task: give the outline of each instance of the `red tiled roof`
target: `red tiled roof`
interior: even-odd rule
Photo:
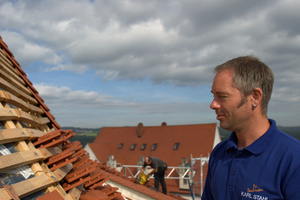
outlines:
[[[165,161],[170,166],[178,166],[182,162],[182,158],[187,158],[189,161],[192,155],[194,159],[201,156],[206,157],[212,151],[217,127],[216,122],[211,124],[174,125],[170,126],[164,124],[161,126],[144,126],[141,131],[140,123],[138,127],[103,127],[94,142],[89,145],[93,152],[101,163],[106,163],[109,155],[113,155],[115,160],[122,165],[136,165],[141,156],[153,156],[158,157]],[[175,192],[183,192],[178,190],[178,180],[167,180],[168,190]],[[155,151],[151,151],[151,147],[154,143],[158,145]],[[174,143],[179,143],[179,146],[178,150],[173,150]],[[131,144],[136,144],[135,150],[130,150]],[[145,150],[140,150],[140,148],[143,144],[147,144]],[[120,150],[118,147],[123,142],[123,146]]]
[[[142,128],[144,131],[141,137],[137,137],[137,132],[136,134],[137,127],[103,127],[93,143],[89,144],[89,145],[100,162],[105,163],[111,153],[118,162],[124,165],[136,165],[141,156],[153,156],[161,158],[170,166],[178,166],[181,162],[183,157],[190,158],[191,154],[195,157],[206,156],[213,148],[215,133],[217,126],[216,122],[212,124],[177,125],[169,126],[151,126]],[[173,150],[173,145],[180,142],[178,150]],[[158,145],[155,151],[151,151],[151,147],[154,143]],[[140,150],[141,144],[147,144],[145,150]],[[134,150],[130,150],[131,144],[136,144],[136,148]],[[120,143],[124,144],[122,148],[118,149]]]

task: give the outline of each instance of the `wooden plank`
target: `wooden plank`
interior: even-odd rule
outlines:
[[[0,90],[0,101],[4,101],[6,98],[3,92],[5,91]]]
[[[72,163],[70,163],[66,165],[58,169],[57,169],[53,172],[56,176],[56,177],[60,182],[73,168],[73,167]]]
[[[0,68],[6,71],[6,73],[7,73],[16,80],[22,84],[25,85],[25,81],[20,78],[16,70],[16,69],[13,68],[13,66],[12,62],[7,59],[9,58],[7,58],[5,53],[4,53],[1,48],[0,51]]]
[[[11,76],[4,71],[4,70],[0,68],[0,76],[15,87],[22,91],[28,95],[31,95],[30,91],[23,85]]]
[[[27,140],[30,139],[31,136],[30,135],[26,129],[18,128],[14,129],[6,129],[0,130],[0,144],[10,143],[11,142],[15,142],[23,140]]]
[[[20,200],[18,196],[17,197],[17,193],[16,195],[13,189],[10,185],[4,185],[3,187],[6,189],[7,193],[11,196],[13,200]]]
[[[0,95],[3,96],[4,96],[4,101],[13,105],[19,108],[20,108],[25,111],[30,111],[29,106],[26,102],[12,94],[6,91],[0,91]]]
[[[31,104],[27,103],[18,97],[6,91],[2,91],[1,89],[0,94],[0,101],[4,101],[17,107],[27,112],[42,114],[44,113],[42,109],[38,107]]]
[[[10,196],[8,192],[7,194],[7,191],[3,188],[1,188],[0,191],[0,199],[3,200],[12,200],[11,196]]]
[[[38,149],[41,153],[43,155],[44,159],[50,158],[50,157],[58,154],[62,152],[61,151],[58,147],[50,147],[46,148],[42,148]]]
[[[81,194],[83,189],[83,184],[80,185],[70,190],[68,193],[69,194],[74,198],[72,199],[80,199]]]
[[[36,139],[43,136],[47,134],[46,132],[38,130],[39,129],[34,129],[26,128],[26,130],[30,135],[30,139]]]
[[[0,87],[5,90],[10,92],[11,93],[16,96],[23,99],[23,100],[28,102],[34,105],[37,105],[38,103],[36,99],[32,97],[15,87],[1,77],[0,78]]]
[[[30,111],[34,113],[42,114],[45,112],[40,108],[31,104],[28,104],[29,106]]]
[[[20,110],[14,109],[17,114],[18,114],[18,119],[16,120],[22,121],[26,123],[30,124],[34,126],[36,126],[40,125],[40,120],[36,117],[35,116],[28,113]]]
[[[38,120],[40,120],[40,124],[43,125],[50,123],[50,122],[49,118],[45,117],[43,117]]]
[[[1,108],[0,111],[0,121],[16,120],[25,122],[34,126],[38,126],[46,124],[50,122],[50,121],[48,118],[44,117],[39,117],[35,115],[32,115],[28,113],[21,110],[10,108]]]
[[[18,118],[18,114],[14,111],[14,109],[5,108],[1,108],[0,111],[0,121],[16,120]]]
[[[53,174],[53,173],[48,174],[44,174],[40,176],[34,177],[21,182],[16,183],[12,185],[11,186],[16,194],[21,198],[22,198],[29,195],[46,188],[56,183],[58,183],[58,181]],[[1,188],[0,191],[0,199],[3,200],[11,200],[11,197],[9,196],[4,188]]]
[[[35,162],[37,162],[44,159],[44,158],[40,151],[36,149],[34,150],[30,150],[19,152],[14,153],[6,155],[0,156],[0,172],[3,172],[8,170],[11,169]]]

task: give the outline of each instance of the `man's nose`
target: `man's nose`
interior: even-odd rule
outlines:
[[[220,105],[214,98],[210,105],[210,108],[214,110],[220,107]]]

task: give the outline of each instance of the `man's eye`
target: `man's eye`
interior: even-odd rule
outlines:
[[[217,97],[220,99],[225,99],[229,96],[223,95]]]

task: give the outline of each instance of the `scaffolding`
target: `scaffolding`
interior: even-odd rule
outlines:
[[[193,175],[193,180],[190,185],[192,193],[193,193],[192,196],[194,200],[196,197],[197,196],[201,197],[205,183],[206,177],[204,177],[204,173],[203,166],[206,164],[208,164],[209,158],[209,153],[207,157],[202,157],[202,155],[198,158],[193,158],[191,154],[191,168],[194,169],[196,168],[194,167],[200,165],[200,170],[198,173],[199,177],[198,178],[199,181],[194,181],[196,178],[194,173]]]
[[[191,154],[190,164],[189,162],[187,166],[169,166],[167,171],[166,172],[165,179],[170,179],[185,180],[187,181],[191,196],[193,200],[198,199],[201,197],[205,183],[205,180],[203,166],[208,163],[209,159],[209,153],[207,157],[202,157],[202,155],[198,158],[193,158]],[[124,165],[118,164],[117,168],[115,168],[119,171],[125,170],[124,171],[124,176],[130,178],[136,178],[139,176],[142,166],[140,165]],[[148,166],[145,171],[148,173],[152,169]],[[154,178],[153,175],[148,178]]]

